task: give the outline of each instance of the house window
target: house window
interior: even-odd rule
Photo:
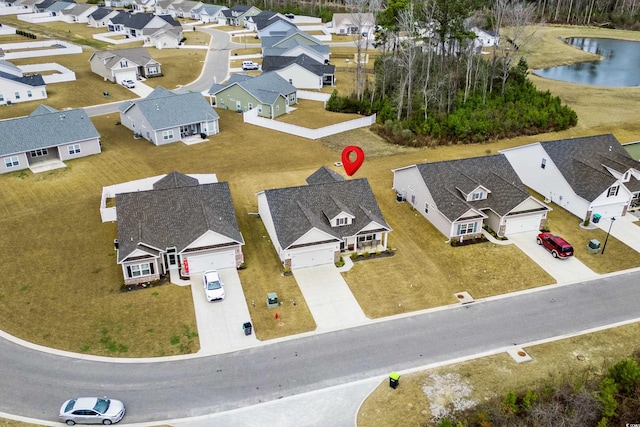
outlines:
[[[4,97],[3,94],[0,94],[0,102],[3,102],[4,101]]]
[[[174,137],[173,130],[162,131],[163,140],[167,141],[168,140],[172,140]]]
[[[30,152],[31,157],[39,157],[46,156],[48,153],[47,149],[38,149]]]
[[[19,92],[15,92],[15,99],[20,99],[20,94]]]
[[[338,226],[347,225],[348,223],[348,218],[344,217],[342,218],[337,218],[336,221],[336,225]]]
[[[80,146],[79,144],[76,144],[68,146],[69,154],[70,155],[79,154],[81,150],[80,151]]]
[[[429,212],[429,207],[428,203],[425,203],[425,207],[424,210],[427,215]]]
[[[126,60],[121,60],[120,63],[120,67],[123,68],[127,68],[128,66],[128,61]]]
[[[27,95],[30,99],[32,97],[32,93],[31,90],[29,90],[27,91]]]
[[[543,170],[546,166],[546,160],[544,157],[541,161],[541,167]]]
[[[128,277],[131,278],[146,276],[154,274],[154,269],[152,263],[143,263],[127,266]]]
[[[11,156],[13,157],[8,157],[4,159],[5,165],[8,168],[19,166],[19,161],[17,156]]]
[[[375,234],[370,234],[368,235],[362,236],[358,236],[358,242],[361,243],[359,242],[373,241],[375,237]]]
[[[259,113],[262,113],[262,106],[260,103],[257,107]]]
[[[618,195],[619,187],[620,186],[613,186],[609,188],[608,192],[607,197],[614,197]]]
[[[484,199],[484,195],[483,192],[473,192],[472,195],[471,199],[473,200],[477,200]]]
[[[279,105],[276,105],[276,111],[279,111]]]
[[[458,230],[457,234],[460,235],[475,233],[477,224],[478,223],[475,222],[471,223],[458,224]]]
[[[155,66],[150,66],[147,71],[149,75],[153,75],[158,73],[157,67]]]

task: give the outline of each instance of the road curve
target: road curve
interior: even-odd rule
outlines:
[[[415,369],[426,365],[488,352],[518,344],[537,341],[640,318],[637,302],[640,298],[640,270],[607,276],[593,281],[562,286],[552,286],[539,290],[490,299],[450,309],[438,310],[374,323],[360,327],[284,341],[247,350],[222,355],[157,362],[131,363],[102,362],[57,355],[26,348],[4,339],[0,340],[0,412],[37,419],[54,421],[61,402],[71,396],[86,395],[108,395],[124,400],[127,405],[126,423],[161,421],[217,413],[386,374],[392,370],[401,371]]]

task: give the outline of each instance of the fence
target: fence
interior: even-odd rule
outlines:
[[[19,66],[19,67],[23,73],[41,73],[44,71],[54,70],[59,73],[43,75],[43,79],[46,84],[72,81],[76,81],[76,74],[71,70],[57,63],[45,63],[41,64],[32,64]]]
[[[44,41],[40,41],[15,43],[0,44],[0,48],[6,53],[3,59],[7,60],[23,58],[54,56],[68,54],[77,54],[82,53],[82,48],[79,46],[68,42],[57,40],[48,40]],[[12,52],[12,50],[20,50],[16,52]],[[39,48],[45,48],[40,51]]]
[[[376,114],[369,116],[315,129],[307,128],[301,126],[279,122],[274,120],[258,117],[257,109],[249,110],[243,114],[243,118],[244,122],[258,126],[289,134],[313,140],[359,128],[371,126],[376,120]]]

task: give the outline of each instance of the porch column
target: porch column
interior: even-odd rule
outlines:
[[[385,232],[384,235],[384,248],[387,249],[387,244],[388,232]]]

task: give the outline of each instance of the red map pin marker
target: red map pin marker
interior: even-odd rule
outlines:
[[[354,175],[363,163],[365,158],[364,151],[360,147],[356,146],[348,146],[343,149],[342,155],[342,161],[343,167],[348,176]],[[352,153],[356,154],[355,155],[355,159],[351,161]]]

